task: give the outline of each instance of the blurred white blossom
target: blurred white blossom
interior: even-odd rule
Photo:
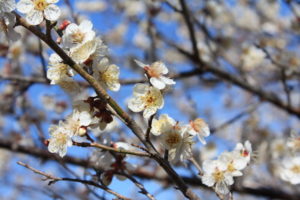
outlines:
[[[20,0],[17,5],[17,8],[19,12],[26,14],[26,20],[29,24],[33,25],[37,25],[41,23],[43,21],[44,17],[48,20],[52,21],[56,21],[59,17],[61,13],[60,8],[56,5],[53,4],[56,3],[60,0]]]

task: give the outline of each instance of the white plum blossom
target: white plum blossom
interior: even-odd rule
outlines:
[[[287,146],[289,146],[289,142],[287,143],[285,142],[287,141],[282,138],[277,138],[273,140],[272,139],[270,147],[271,155],[272,157],[276,159],[284,156],[287,151]]]
[[[119,67],[113,64],[109,64],[109,61],[106,57],[102,59],[101,58],[100,62],[94,62],[93,65],[93,74],[97,81],[98,80],[99,81],[102,86],[102,87],[107,88],[113,91],[117,91],[120,89],[119,76],[120,72],[119,71]]]
[[[176,148],[169,151],[169,156],[170,160],[174,163],[177,163],[178,161],[183,162],[183,161],[192,157],[192,145],[194,144],[193,137],[193,136],[189,134],[186,130],[187,129],[183,129],[181,134],[181,138],[179,144]]]
[[[73,110],[72,114],[67,117],[65,124],[65,128],[72,132],[73,135],[82,136],[84,136],[85,135],[87,131],[87,127],[93,122],[93,118],[89,112],[85,111],[81,111],[81,112],[77,110]]]
[[[17,5],[17,10],[22,13],[27,15],[26,16],[26,20],[29,24],[33,25],[37,25],[41,23],[42,22],[44,18],[51,21],[55,21],[59,18],[61,13],[60,8],[56,5],[53,4],[56,3],[60,0],[20,0]]]
[[[204,175],[201,177],[202,183],[210,187],[214,186],[217,193],[225,195],[229,193],[229,189],[228,187],[234,183],[233,177],[231,173],[227,172],[227,163],[223,162],[219,160],[207,160],[203,162],[203,169]]]
[[[129,98],[128,105],[129,109],[133,111],[134,112],[139,112],[143,111],[143,116],[144,118],[148,118],[152,115],[156,113],[157,109],[161,109],[164,105],[164,101],[163,97],[161,93],[157,88],[150,86],[146,84],[136,84],[134,87],[133,96],[130,100]]]
[[[79,45],[95,39],[95,32],[92,30],[93,26],[92,22],[87,20],[85,20],[81,22],[79,26],[77,24],[73,23],[69,24],[65,30],[62,39],[62,44],[64,48],[66,48],[70,49],[75,47]]]
[[[175,126],[176,125],[176,121],[172,118],[167,115],[168,114],[164,114],[160,116],[159,119],[155,119],[155,118],[152,120],[151,131],[152,134],[156,136],[162,135],[161,134],[165,131],[163,130],[168,130]]]
[[[186,126],[181,126],[173,119],[166,114],[163,114],[157,119],[154,118],[152,122],[151,131],[152,134],[160,137],[159,139],[161,143],[163,148],[169,150],[169,160],[175,163],[179,161],[183,161],[186,159],[190,158],[192,154],[192,145],[194,144],[193,139],[193,135],[189,134]]]
[[[170,150],[178,147],[181,143],[183,138],[184,128],[176,124],[176,125],[169,128],[164,128],[166,129],[161,130],[161,140],[162,145],[165,149]]]
[[[197,135],[199,140],[202,142],[200,143],[206,144],[204,137],[208,137],[210,135],[210,131],[208,126],[203,119],[198,118],[190,122],[188,126],[188,130],[189,134],[194,135],[192,136]]]
[[[155,62],[150,65],[145,64],[137,60],[135,60],[136,63],[145,70],[150,79],[150,83],[155,87],[158,89],[162,90],[163,89],[167,86],[165,85],[172,85],[176,83],[171,79],[165,76],[164,75],[168,73],[168,69],[165,65],[165,64],[159,61]]]
[[[242,170],[247,166],[247,161],[246,163],[245,159],[241,159],[241,157],[235,152],[225,152],[221,154],[219,158],[220,161],[226,163],[227,167],[226,171],[230,173],[231,173],[231,175],[235,177],[236,176],[241,176],[243,175],[241,171]]]
[[[62,59],[56,54],[52,54],[49,59],[49,64],[47,73],[47,77],[50,81],[51,79],[51,84],[57,84],[68,93],[71,95],[75,95],[79,93],[80,92],[80,88],[77,82],[75,82],[71,77],[75,75],[75,71],[71,69],[68,65],[64,64]]]
[[[47,72],[47,78],[51,80],[51,84],[57,84],[63,80],[63,79],[74,76],[75,72],[66,64],[63,63],[63,61],[60,56],[54,53],[55,54],[51,54],[49,60],[49,68]]]
[[[251,143],[247,140],[246,142],[245,140],[244,146],[242,143],[238,143],[235,148],[234,151],[235,152],[243,159],[245,159],[246,162],[249,163],[251,158],[252,151],[252,147]]]
[[[287,142],[287,147],[291,149],[294,152],[300,151],[300,136],[293,131],[291,133],[291,138],[290,136]]]
[[[251,145],[249,141],[245,141],[245,145],[238,143],[235,149],[231,152],[225,152],[220,155],[217,160],[205,160],[203,163],[203,170],[204,174],[201,178],[203,183],[204,184],[210,187],[214,187],[216,192],[216,193],[220,194],[225,195],[229,193],[229,186],[234,183],[233,177],[242,176],[243,174],[241,171],[247,166],[250,160],[250,155],[252,151]]]
[[[16,8],[16,5],[15,0],[0,0],[0,18],[3,13],[8,13],[12,11]]]
[[[57,153],[62,157],[66,155],[67,151],[67,147],[73,146],[72,145],[72,136],[73,136],[70,130],[66,129],[66,128],[63,123],[63,122],[60,121],[59,125],[51,125],[49,129],[50,136],[51,138],[47,141],[49,141],[48,148],[49,152],[53,153]]]
[[[280,177],[284,180],[291,183],[292,184],[299,184],[300,182],[300,158],[299,156],[297,157],[290,158],[283,160],[282,165],[283,165],[279,173],[280,173]]]
[[[246,70],[249,70],[254,69],[262,63],[266,56],[266,54],[260,49],[252,45],[244,48],[243,51],[241,59],[243,66]]]
[[[80,64],[81,64],[87,61],[93,53],[95,53],[97,46],[97,44],[95,40],[92,40],[73,48],[70,51],[70,57],[76,62]]]

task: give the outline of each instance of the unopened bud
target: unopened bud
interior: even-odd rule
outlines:
[[[64,20],[59,27],[59,30],[62,31],[66,29],[66,28],[71,22],[67,20]]]

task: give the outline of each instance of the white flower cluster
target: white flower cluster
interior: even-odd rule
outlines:
[[[143,111],[144,118],[148,118],[156,113],[157,109],[161,109],[164,105],[164,101],[163,96],[160,90],[164,89],[168,85],[172,85],[176,83],[172,80],[164,75],[168,73],[168,69],[165,64],[159,61],[155,62],[150,65],[145,64],[139,61],[135,60],[136,63],[145,70],[147,76],[152,86],[145,84],[139,84],[135,85],[133,93],[134,97],[130,99],[128,103],[128,107],[134,112],[139,112]]]
[[[73,103],[73,112],[68,116],[67,116],[65,121],[60,121],[58,125],[53,125],[49,128],[50,136],[48,148],[50,152],[57,153],[62,157],[67,153],[67,147],[72,146],[72,139],[78,137],[82,137],[86,136],[88,129],[98,129],[102,130],[106,128],[107,124],[112,123],[113,119],[110,112],[106,109],[106,104],[102,102],[98,99],[94,97],[90,97],[86,100],[82,101],[83,100],[78,100]]]
[[[109,60],[105,56],[107,48],[103,43],[101,39],[97,37],[95,32],[93,30],[93,25],[89,20],[84,20],[78,25],[74,23],[66,23],[63,27],[63,34],[61,42],[62,47],[71,58],[78,64],[84,67],[89,68],[93,70],[93,75],[98,82],[106,89],[109,89],[113,91],[117,91],[120,89],[119,76],[119,67],[113,64],[109,64]],[[49,61],[49,69],[47,73],[47,77],[51,80],[51,84],[58,84],[70,94],[75,95],[79,93],[80,89],[78,85],[72,78],[75,74],[75,73],[68,65],[64,64],[62,59],[56,54],[51,54]]]
[[[214,187],[216,193],[223,195],[229,194],[229,186],[234,183],[234,177],[241,176],[244,174],[241,171],[249,164],[251,156],[252,150],[251,143],[247,140],[244,145],[240,143],[237,144],[235,148],[232,152],[224,152],[219,156],[217,160],[205,160],[203,163],[203,170],[204,174],[201,178],[203,183],[204,184],[210,187]]]
[[[88,126],[92,124],[93,120],[93,118],[88,111],[83,111],[81,112],[77,110],[74,110],[72,114],[68,116],[66,120],[64,121],[60,121],[58,125],[51,125],[49,129],[50,134],[51,138],[49,139],[48,150],[52,153],[57,153],[62,157],[66,154],[67,150],[67,146],[68,147],[72,146],[72,137],[75,136],[82,136],[86,134],[87,128]]]
[[[208,126],[203,120],[199,118],[195,120],[190,122],[190,124],[186,125],[181,125],[173,119],[166,114],[162,114],[158,119],[153,119],[152,124],[151,133],[156,136],[159,136],[162,147],[169,151],[169,160],[175,163],[179,161],[184,161],[184,160],[192,157],[192,145],[194,144],[193,137],[197,135],[201,142],[205,144],[204,137],[210,136],[210,131]]]
[[[273,162],[275,166],[275,171],[280,178],[285,181],[289,182],[289,183],[294,185],[296,184],[300,184],[300,136],[298,135],[294,132],[291,132],[291,137],[287,139],[289,140],[281,139],[277,139],[272,141],[271,146],[271,154],[273,158]]]
[[[241,59],[243,66],[245,69],[251,71],[251,69],[254,69],[263,63],[263,61],[266,57],[266,54],[260,49],[254,46],[248,46],[244,48],[243,47],[243,51]]]

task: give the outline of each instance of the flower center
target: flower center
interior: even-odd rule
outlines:
[[[102,81],[106,83],[113,82],[114,81],[114,77],[108,72],[101,72],[103,73],[99,72],[100,73],[100,77]]]
[[[40,11],[44,11],[49,4],[45,1],[47,0],[36,0],[33,2],[34,4],[35,9]]]
[[[175,148],[179,143],[181,139],[180,135],[175,132],[170,132],[172,133],[166,133],[167,135],[166,142],[171,148]]]
[[[66,134],[65,134],[61,132],[60,132],[57,137],[57,143],[61,145],[65,145],[67,143],[67,139],[68,139]]]
[[[291,169],[291,171],[297,174],[300,174],[300,165],[294,165]]]
[[[145,102],[146,106],[146,107],[153,106],[151,105],[155,104],[156,100],[156,98],[153,93],[149,91],[147,95],[143,97],[143,101]]]
[[[220,169],[216,169],[216,170],[213,174],[213,176],[216,182],[221,182],[224,178],[224,172],[219,170]]]
[[[74,43],[82,43],[84,39],[85,35],[85,34],[80,31],[79,31],[75,33],[73,33],[71,37],[72,37]]]
[[[229,172],[233,172],[236,171],[236,170],[232,162],[230,162],[227,167],[227,171]]]

